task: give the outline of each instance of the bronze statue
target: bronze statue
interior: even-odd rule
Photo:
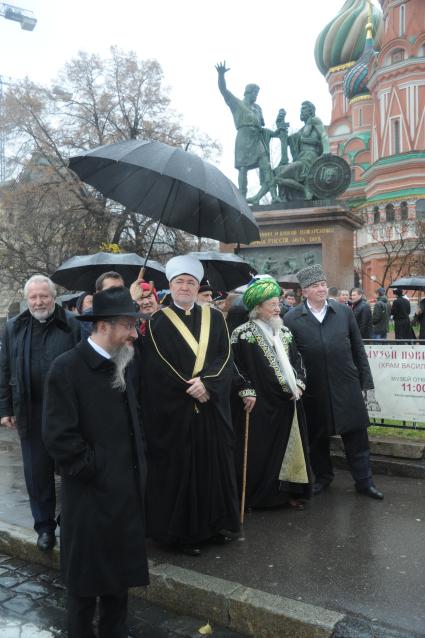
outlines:
[[[340,157],[330,154],[329,140],[323,123],[316,115],[316,109],[312,102],[304,101],[301,106],[300,118],[304,126],[294,134],[288,135],[289,124],[285,121],[286,112],[283,108],[279,110],[274,131],[265,127],[261,108],[256,102],[260,87],[252,83],[246,86],[243,100],[237,99],[226,87],[225,74],[229,71],[224,62],[216,65],[219,89],[232,113],[237,131],[235,143],[235,166],[239,172],[238,181],[240,193],[247,198],[247,175],[249,170],[259,168],[260,174],[260,189],[255,196],[247,199],[248,203],[257,204],[267,193],[271,193],[272,203],[285,202],[296,200],[324,199],[337,196],[347,188],[351,180],[350,166]],[[270,143],[272,138],[280,138],[281,156],[278,166],[273,170],[270,161]],[[288,147],[291,151],[292,163],[288,157]]]
[[[259,168],[261,189],[255,197],[248,201],[260,200],[267,192],[271,192],[273,200],[277,200],[277,192],[270,163],[269,145],[271,137],[275,137],[279,134],[264,128],[264,120],[261,108],[256,102],[259,91],[258,84],[248,84],[245,89],[243,100],[238,99],[227,89],[225,75],[230,69],[225,67],[225,62],[216,64],[218,76],[218,87],[232,113],[237,131],[235,146],[235,168],[239,171],[238,182],[239,190],[243,196],[247,197],[247,174],[249,170]]]
[[[304,126],[296,133],[288,136],[288,143],[293,159],[292,163],[281,162],[275,171],[275,182],[279,189],[279,195],[281,202],[300,198],[308,200],[313,199],[313,193],[310,189],[307,180],[310,169],[316,160],[323,155],[329,153],[329,141],[322,121],[315,115],[316,111],[314,104],[308,101],[303,101],[301,108],[300,119],[304,122]]]

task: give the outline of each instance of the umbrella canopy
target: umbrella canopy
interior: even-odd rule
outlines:
[[[227,243],[249,243],[260,238],[258,228],[250,208],[234,184],[215,166],[184,150],[154,141],[129,140],[97,148],[70,159],[69,166],[82,180],[94,187],[105,196],[118,202],[131,209],[171,227],[202,237],[212,238]]]
[[[204,252],[191,252],[189,255],[198,259],[203,265],[205,274],[204,277],[215,291],[230,291],[250,281],[255,276],[257,271],[241,257],[232,253],[221,253],[217,251],[206,251]]]
[[[126,286],[130,286],[137,278],[141,268],[146,260],[134,253],[110,253],[100,252],[92,255],[75,256],[64,262],[51,277],[53,282],[70,290],[81,290],[93,292],[95,287],[95,281],[103,273],[112,270],[118,272],[123,278]],[[168,286],[164,268],[158,261],[148,260],[145,268],[144,279],[148,281],[153,280],[156,288],[163,288]]]
[[[397,280],[390,284],[389,288],[399,288],[409,290],[425,290],[425,276],[416,276],[412,277],[407,277],[401,278]]]

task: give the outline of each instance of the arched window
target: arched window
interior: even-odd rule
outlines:
[[[391,64],[395,64],[404,60],[405,56],[405,53],[404,49],[399,48],[394,50],[391,53]]]
[[[416,216],[417,220],[425,220],[425,199],[421,199],[416,201]]]
[[[406,201],[402,201],[400,207],[400,218],[403,222],[403,220],[408,220],[408,205]]]
[[[363,112],[361,108],[360,107],[358,114],[358,118],[359,126],[361,127],[363,124]]]
[[[373,223],[376,224],[380,223],[380,213],[379,208],[378,206],[374,206],[373,211]]]
[[[395,210],[393,204],[392,205],[391,203],[386,205],[385,210],[386,221],[389,222],[394,222],[395,220]]]

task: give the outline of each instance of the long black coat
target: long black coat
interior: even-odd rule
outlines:
[[[31,406],[31,400],[30,389],[25,381],[24,366],[24,360],[25,338],[32,318],[28,309],[7,322],[4,333],[2,346],[0,350],[0,417],[9,416],[16,416],[18,434],[21,438],[26,437],[30,428]],[[54,313],[46,323],[46,328],[43,334],[43,347],[41,351],[41,371],[44,380],[52,362],[56,357],[75,346],[80,339],[80,324],[71,314],[56,303]]]
[[[128,382],[125,394],[111,387],[114,364],[96,352],[87,341],[83,341],[75,348],[57,358],[51,368],[46,383],[43,428],[43,437],[47,449],[58,465],[62,479],[61,544],[61,567],[65,584],[74,595],[85,596],[112,594],[130,587],[148,584],[148,575],[145,548],[144,492],[145,482],[145,468],[144,449],[137,404],[132,384]]]
[[[364,299],[360,299],[359,301],[352,305],[352,309],[358,325],[359,327],[360,333],[363,339],[372,339],[373,334],[372,312],[368,303]]]
[[[234,532],[239,530],[238,500],[234,462],[234,435],[232,430],[229,398],[233,367],[229,338],[223,316],[219,310],[211,309],[211,329],[203,368],[198,374],[210,395],[210,399],[204,403],[197,402],[187,394],[187,380],[193,377],[195,354],[162,311],[155,313],[150,321],[142,346],[142,401],[147,447],[148,473],[147,496],[147,512],[148,534],[157,541],[168,543],[196,543],[207,539],[224,529]],[[185,312],[173,305],[173,309],[198,341],[201,325],[201,308],[196,304],[188,317]]]
[[[373,382],[367,357],[356,321],[352,311],[348,306],[329,300],[327,313],[321,324],[304,304],[300,304],[285,315],[284,322],[291,331],[306,368],[306,389],[303,399],[309,430],[318,428],[325,434],[344,433],[368,427],[369,420],[361,390],[374,388]]]
[[[245,430],[245,413],[242,398],[246,396],[256,396],[256,403],[249,420],[249,440],[247,466],[246,505],[250,507],[269,507],[287,503],[294,496],[308,498],[310,495],[310,484],[293,482],[282,484],[278,479],[284,457],[287,452],[294,411],[296,405],[306,468],[309,476],[307,433],[304,413],[301,402],[292,400],[292,393],[280,369],[275,352],[257,326],[252,320],[234,329],[231,340],[237,374],[234,380],[234,390],[232,400],[232,412],[236,441],[235,459],[240,490],[242,485]],[[300,355],[287,329],[283,328],[281,332],[283,343],[296,376],[298,387],[305,390],[305,372]]]
[[[394,320],[395,335],[395,339],[416,339],[415,334],[411,326],[410,317],[411,306],[409,301],[403,297],[397,297],[393,302],[391,308],[391,314]]]

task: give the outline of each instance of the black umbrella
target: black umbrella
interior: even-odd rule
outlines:
[[[69,166],[82,180],[99,190],[104,196],[117,201],[132,210],[139,212],[168,226],[202,237],[212,238],[227,243],[249,243],[260,238],[258,228],[250,208],[234,184],[215,166],[184,150],[154,141],[128,140],[97,148],[70,159]]]
[[[390,284],[389,288],[399,288],[409,290],[425,290],[425,276],[415,276],[411,277],[407,277],[401,278],[397,280]]]
[[[203,265],[205,274],[204,277],[212,288],[217,291],[230,291],[250,281],[257,273],[253,267],[241,257],[232,253],[223,253],[216,251],[206,251],[204,252],[191,252],[189,255],[198,259]]]
[[[64,262],[51,277],[52,281],[70,290],[77,290],[94,291],[96,279],[105,272],[113,270],[119,273],[123,278],[126,286],[130,286],[138,277],[140,271],[146,260],[134,253],[110,253],[100,252],[92,255],[75,256]],[[165,276],[165,269],[158,261],[148,260],[145,269],[144,278],[148,281],[153,280],[155,285],[158,289],[168,287],[168,282]]]

